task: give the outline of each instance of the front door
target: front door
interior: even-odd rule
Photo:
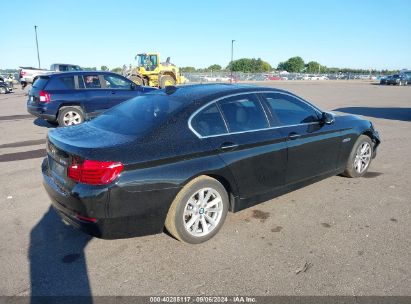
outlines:
[[[337,165],[341,141],[341,132],[333,125],[325,125],[320,120],[321,112],[306,102],[288,94],[282,93],[265,93],[263,96],[271,113],[279,128],[287,140],[287,166],[285,183],[289,184],[334,171]]]

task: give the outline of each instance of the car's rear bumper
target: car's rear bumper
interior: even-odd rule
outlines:
[[[55,121],[57,118],[56,114],[52,113],[49,113],[47,108],[41,106],[35,105],[28,103],[27,106],[27,110],[30,114],[43,119],[50,121]]]
[[[99,238],[108,239],[113,239],[133,237],[161,233],[164,228],[165,218],[172,200],[178,191],[178,189],[167,189],[155,191],[144,191],[135,193],[125,191],[115,186],[114,189],[107,187],[95,187],[79,184],[70,191],[64,190],[50,175],[48,171],[47,158],[42,164],[43,178],[43,184],[47,192],[51,199],[53,207],[59,214],[65,222],[81,230],[86,233]]]

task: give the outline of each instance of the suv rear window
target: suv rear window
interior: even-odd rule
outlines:
[[[49,80],[49,77],[40,77],[33,83],[33,87],[40,89],[44,89],[45,86]]]

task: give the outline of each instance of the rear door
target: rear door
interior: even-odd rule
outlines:
[[[111,106],[114,106],[124,101],[135,97],[141,95],[141,87],[134,84],[130,81],[125,78],[119,75],[105,74],[101,77],[103,77],[104,85],[103,83],[104,89],[107,93],[109,100]]]
[[[335,170],[337,166],[337,162],[341,143],[341,134],[340,130],[336,128],[334,124],[328,125],[321,123],[320,118],[321,112],[309,104],[303,101],[294,96],[284,93],[266,93],[262,95],[266,103],[272,117],[287,140],[287,157],[286,184],[297,182]]]

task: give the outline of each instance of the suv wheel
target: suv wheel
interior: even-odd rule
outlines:
[[[65,126],[76,125],[81,123],[84,122],[84,114],[80,107],[64,107],[60,109],[58,116],[58,122],[59,126]]]

